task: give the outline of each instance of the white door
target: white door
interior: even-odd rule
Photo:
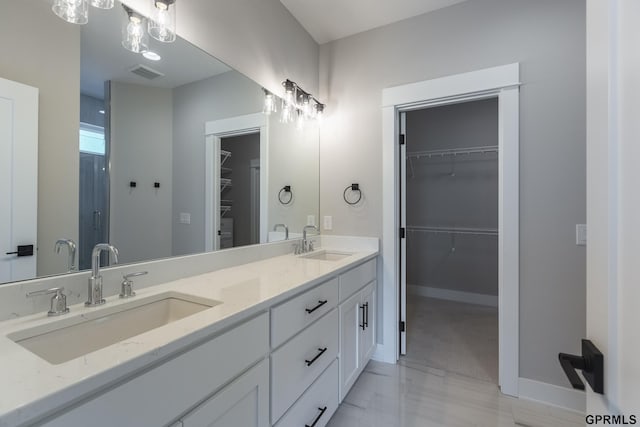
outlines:
[[[587,261],[587,336],[604,355],[604,395],[596,394],[587,386],[587,414],[592,416],[610,414],[640,417],[640,367],[637,361],[640,351],[637,328],[640,323],[640,312],[637,307],[640,297],[640,271],[637,266],[640,252],[640,229],[637,222],[640,217],[640,169],[637,164],[640,154],[640,122],[637,115],[640,110],[640,58],[637,41],[640,37],[640,3],[636,0],[612,0],[607,2],[587,0],[587,220],[588,230]]]
[[[38,100],[38,89],[15,82],[0,78],[0,283],[36,277],[37,198]],[[28,253],[28,245],[33,245],[32,255],[22,256]]]

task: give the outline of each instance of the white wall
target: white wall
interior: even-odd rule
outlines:
[[[110,150],[111,175],[110,198],[110,243],[116,246],[120,253],[120,264],[171,256],[172,242],[172,179],[173,107],[171,90],[122,83],[112,82],[110,102],[111,108],[111,137]],[[134,189],[129,187],[130,180],[138,183]],[[154,188],[154,182],[160,182],[160,188]]]
[[[278,223],[283,223],[287,225],[290,233],[302,233],[302,229],[307,223],[307,216],[312,214],[315,218],[315,225],[318,226],[319,201],[319,141],[317,127],[313,124],[308,124],[303,130],[298,130],[294,123],[282,124],[276,115],[271,115],[269,121],[269,171],[268,200],[268,230],[272,230],[273,226]],[[293,193],[293,201],[287,205],[281,204],[278,199],[278,193],[286,185],[290,185]],[[288,200],[288,195],[282,195],[284,201]]]
[[[520,377],[566,386],[566,380],[557,360],[558,351],[579,352],[580,339],[585,335],[585,248],[575,246],[575,224],[585,222],[585,1],[474,0],[320,46],[321,96],[328,104],[328,116],[321,133],[321,215],[333,215],[335,234],[381,235],[381,90],[387,87],[516,62],[521,63],[520,120],[520,284]],[[349,208],[342,200],[342,190],[349,182],[360,182],[365,195],[365,203],[358,209]]]
[[[184,38],[275,93],[282,93],[281,82],[287,78],[294,80],[306,90],[315,94],[318,90],[318,45],[287,10],[279,0],[190,0],[177,2],[177,33]],[[148,11],[149,0],[124,0],[125,3],[143,12]]]
[[[60,238],[71,238],[78,242],[78,171],[79,167],[78,142],[80,101],[79,84],[80,27],[67,25],[53,14],[47,2],[32,0],[21,1],[1,0],[0,5],[0,77],[15,81],[39,88],[38,231],[38,251],[37,272],[39,276],[65,272],[67,268],[66,255],[54,253],[54,242]]]

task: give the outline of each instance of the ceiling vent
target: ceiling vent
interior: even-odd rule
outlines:
[[[131,72],[149,80],[152,80],[165,75],[158,71],[144,65],[139,64],[130,69]]]

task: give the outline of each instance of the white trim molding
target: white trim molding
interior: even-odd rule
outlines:
[[[519,378],[519,388],[520,398],[540,402],[549,405],[554,406],[584,414],[586,410],[586,392],[580,391],[547,383],[537,381],[525,378]]]
[[[395,364],[399,357],[399,332],[398,328],[400,295],[399,270],[400,264],[399,237],[398,232],[400,225],[399,202],[399,112],[458,102],[490,98],[497,98],[499,107],[499,269],[499,384],[504,394],[518,397],[519,356],[519,63],[506,65],[384,89],[382,93],[382,110],[383,224],[381,257],[382,271],[381,290],[383,305],[382,343],[376,358]]]
[[[417,285],[407,285],[409,295],[415,295],[425,297],[459,302],[463,303],[480,305],[498,308],[498,296],[468,292],[459,291],[441,288]]]

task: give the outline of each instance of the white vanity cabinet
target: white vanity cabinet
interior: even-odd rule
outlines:
[[[227,391],[228,387],[234,387],[234,383],[225,388],[225,400],[215,398],[214,393],[268,354],[269,320],[266,312],[204,343],[105,391],[95,394],[88,400],[52,419],[48,420],[42,424],[49,427],[58,426],[62,427],[92,425],[90,427],[134,426],[159,426],[166,425],[177,419],[213,395],[213,405],[207,408],[207,415],[212,420],[218,419],[234,404],[229,396],[237,396],[236,403],[246,405],[262,398],[261,414],[269,413],[264,411],[266,387],[257,385],[257,381],[252,380],[250,385],[235,386],[255,395],[251,400],[237,390]],[[217,423],[212,425],[234,425]],[[261,426],[269,424],[254,424]],[[218,415],[216,409],[221,411]]]
[[[236,426],[249,427],[269,427],[269,370],[268,361],[265,360],[254,367],[195,409],[182,418],[182,420],[173,426],[179,427],[232,427]]]
[[[340,276],[340,303],[339,307],[340,319],[340,339],[339,372],[340,376],[339,399],[341,403],[375,351],[376,305],[376,268],[375,259],[364,264]]]

